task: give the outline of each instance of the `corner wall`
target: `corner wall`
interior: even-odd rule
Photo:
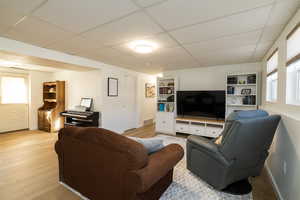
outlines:
[[[34,130],[38,129],[38,108],[40,108],[43,104],[43,82],[52,81],[53,79],[53,73],[47,72],[33,71],[29,71],[29,128],[30,130]]]
[[[273,179],[273,182],[276,188],[280,199],[293,200],[298,200],[300,196],[300,192],[299,188],[300,182],[300,175],[299,171],[300,167],[300,136],[299,132],[300,128],[300,106],[288,105],[286,103],[286,49],[287,51],[286,42],[286,38],[288,34],[300,21],[300,11],[298,11],[285,28],[275,43],[266,55],[263,61],[263,85],[262,89],[263,93],[262,98],[262,108],[273,114],[278,114],[282,116],[282,120],[274,138],[269,157],[267,161],[267,167],[270,174]],[[277,47],[279,50],[278,83],[278,98],[277,102],[273,103],[266,102],[266,62],[268,57]]]

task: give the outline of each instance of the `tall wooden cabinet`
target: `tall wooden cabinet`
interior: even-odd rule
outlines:
[[[44,102],[43,106],[38,109],[38,129],[41,130],[49,132],[55,132],[59,130],[59,129],[63,127],[64,121],[62,117],[60,116],[60,112],[63,112],[65,109],[65,81],[56,81],[54,82],[45,82],[43,85],[43,102]]]

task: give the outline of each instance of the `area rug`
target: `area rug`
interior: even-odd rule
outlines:
[[[186,167],[186,161],[185,157],[175,166],[174,172],[173,183],[169,187],[164,193],[160,199],[161,200],[252,200],[252,194],[244,195],[240,196],[227,194],[219,191],[214,190],[212,187],[203,181],[198,177],[190,172]],[[182,146],[185,151],[186,147],[186,139],[177,137],[162,135],[158,135],[157,138],[163,139],[165,146],[172,143],[176,143]]]

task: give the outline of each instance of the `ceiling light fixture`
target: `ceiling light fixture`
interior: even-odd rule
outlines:
[[[129,44],[129,48],[136,52],[136,53],[145,54],[151,53],[158,48],[158,45],[155,43],[149,41],[143,40],[136,40],[138,41],[134,41]]]

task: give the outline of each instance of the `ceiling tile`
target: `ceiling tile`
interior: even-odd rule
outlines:
[[[162,34],[157,34],[157,35],[144,38],[142,38],[146,40],[153,41],[155,43],[157,43],[160,48],[166,48],[178,46],[178,43],[167,34],[165,33],[160,33]]]
[[[223,64],[232,64],[235,62],[239,63],[243,61],[249,61],[254,52],[256,45],[249,45],[245,46],[232,48],[230,47],[226,49],[213,50],[209,51],[200,51],[200,52],[196,49],[190,49],[191,52],[194,57],[197,58],[200,63],[204,66],[210,66],[218,64],[216,63]]]
[[[266,26],[264,29],[264,33],[263,31],[262,37],[260,41],[261,42],[269,41],[273,41],[277,39],[278,38],[280,34],[283,30],[285,26],[285,24],[274,24],[276,25]]]
[[[124,54],[116,50],[109,47],[105,47],[92,52],[83,52],[78,55],[91,59],[99,61],[104,63],[118,66],[127,68],[138,71],[144,71],[146,68],[147,70],[146,63],[143,58],[139,58],[129,55]]]
[[[137,4],[143,7],[147,7],[152,5],[166,1],[167,0],[134,0]]]
[[[192,53],[198,52],[197,53],[197,54],[201,54],[203,52],[215,50],[225,49],[245,46],[249,45],[253,45],[257,44],[262,32],[262,30],[258,30],[256,31],[250,32],[232,36],[221,38],[215,40],[211,40],[192,44],[188,45],[184,45],[184,47],[190,51]]]
[[[215,39],[221,37],[247,32],[262,28],[265,24],[268,18],[268,15],[272,7],[273,6],[268,6],[262,8],[243,13],[220,19],[206,23],[196,25],[170,32],[171,35],[181,43],[185,44],[208,40]]]
[[[276,24],[286,24],[295,13],[299,7],[300,5],[300,1],[298,0],[278,0],[276,4],[271,13],[270,18],[267,25],[270,26]]]
[[[41,4],[44,0],[1,0],[0,3],[0,25],[7,26],[12,26],[19,21],[23,17],[28,14]]]
[[[2,35],[6,32],[7,32],[10,27],[2,24],[0,24],[0,35]]]
[[[79,55],[92,59],[103,61],[103,59],[109,60],[113,59],[118,60],[116,59],[123,55],[122,54],[116,50],[109,47],[102,47],[104,48],[99,48],[95,50],[91,51],[84,51],[79,53]]]
[[[14,11],[7,10],[4,8],[0,6],[0,26],[3,27],[10,27],[17,23],[20,19],[21,20],[24,15],[21,14]]]
[[[150,14],[168,30],[196,23],[203,22],[221,17],[253,8],[269,4],[274,2],[274,0],[253,0],[249,1],[233,0],[219,1],[221,0],[211,0],[207,1],[203,0],[189,0],[188,2],[181,0],[170,0],[156,6],[146,9]]]
[[[21,22],[13,28],[8,31],[8,32],[4,34],[7,37],[12,39],[17,40],[39,46],[45,46],[50,43],[59,40],[70,37],[71,33],[66,32],[55,26],[51,24],[45,22],[33,17],[27,17]]]
[[[254,53],[253,57],[253,61],[261,61],[268,51],[272,46],[274,43],[274,41],[266,41],[268,42],[263,42],[258,44]]]
[[[35,10],[34,15],[39,17],[47,21],[62,27],[67,30],[77,33],[81,32],[102,24],[106,23],[110,21],[128,14],[139,9],[129,0],[116,1],[108,0],[88,0],[84,1],[80,0],[50,0],[36,11]]]
[[[41,5],[45,0],[9,0],[1,0],[0,3],[0,7],[6,10],[13,10],[21,14],[27,14],[32,11],[37,7]]]
[[[52,49],[60,51],[71,54],[76,54],[87,51],[92,51],[100,48],[103,47],[103,46],[93,40],[87,39],[79,36],[75,36],[75,37],[68,39],[59,40],[46,46],[46,48]]]
[[[144,57],[147,63],[150,63],[151,65],[175,68],[182,67],[191,67],[198,66],[198,64],[196,60],[181,47],[175,47],[173,48],[164,48],[152,54],[145,55]]]
[[[148,16],[141,12],[138,12],[124,18],[115,22],[109,23],[87,32],[81,35],[84,37],[91,39],[96,40],[105,45],[110,45],[123,43],[127,41],[130,41],[142,38],[146,36],[152,35],[164,31],[160,27],[153,22],[151,20]]]

